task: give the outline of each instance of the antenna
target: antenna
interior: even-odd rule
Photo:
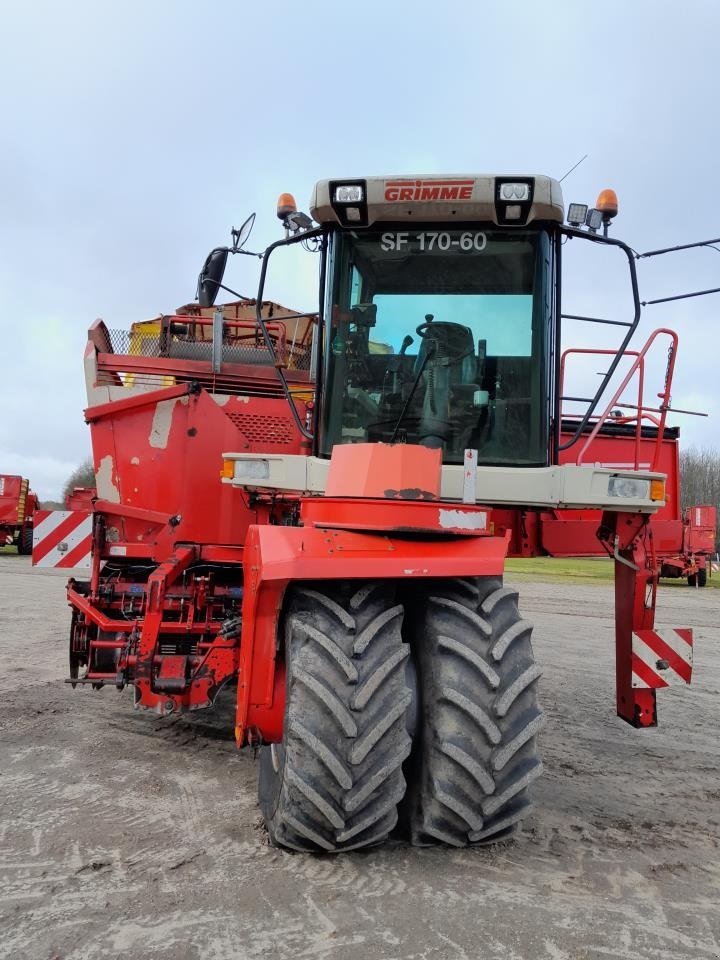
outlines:
[[[586,154],[579,160],[561,177],[559,181],[560,183],[571,173],[586,159],[587,159],[588,155]]]

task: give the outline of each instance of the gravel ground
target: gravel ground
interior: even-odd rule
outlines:
[[[695,684],[659,693],[660,728],[640,733],[613,716],[612,589],[605,585],[520,584],[522,614],[535,621],[535,652],[545,668],[541,694],[548,721],[541,742],[547,771],[534,790],[536,808],[516,842],[498,847],[466,850],[415,849],[398,840],[371,852],[334,858],[285,853],[267,846],[255,804],[256,770],[252,756],[236,752],[232,738],[232,700],[227,700],[210,714],[164,720],[132,711],[129,693],[74,691],[60,681],[65,676],[67,616],[63,574],[31,570],[27,558],[0,556],[0,957],[20,960],[83,960],[124,957],[140,960],[252,960],[265,957],[324,960],[563,960],[593,958],[672,960],[720,957],[720,723],[720,612],[717,591],[660,588],[657,624],[695,627]]]

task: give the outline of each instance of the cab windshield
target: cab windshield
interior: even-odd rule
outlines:
[[[462,463],[465,448],[478,449],[479,463],[539,465],[547,463],[549,385],[546,374],[550,317],[550,243],[546,232],[479,229],[440,230],[427,226],[413,230],[397,229],[335,233],[332,240],[325,359],[326,388],[320,439],[321,453],[329,455],[334,444],[361,442],[409,442],[442,449],[445,463]]]

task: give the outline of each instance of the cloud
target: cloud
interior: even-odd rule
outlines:
[[[562,184],[567,199],[592,203],[602,186],[617,189],[621,211],[611,230],[640,251],[716,236],[716,206],[708,197],[715,182],[718,146],[715,63],[720,7],[711,3],[659,13],[656,5],[608,0],[601,7],[559,1],[551,10],[528,2],[514,6],[510,30],[506,3],[452,5],[428,18],[416,5],[367,2],[359,19],[356,9],[320,1],[311,17],[302,5],[285,5],[282,28],[289,45],[278,50],[276,8],[219,1],[212,8],[212,69],[199,65],[197,5],[188,2],[128,3],[112,7],[80,0],[72,5],[13,5],[3,15],[7,36],[32,39],[32,59],[24,42],[6,44],[0,69],[0,181],[4,189],[0,227],[0,341],[4,350],[0,391],[0,471],[25,469],[35,486],[55,496],[69,469],[88,455],[82,361],[86,330],[99,314],[114,329],[171,309],[193,298],[197,273],[205,254],[253,209],[259,214],[250,246],[259,250],[281,235],[274,204],[279,193],[290,189],[305,210],[314,182],[322,177],[411,172],[543,172],[560,177],[583,153],[590,156]],[[708,408],[712,418],[683,420],[683,436],[720,446],[720,415],[716,401],[716,297],[647,308],[638,337],[646,337],[655,324],[678,328],[681,338],[674,403]],[[705,250],[638,264],[644,299],[718,286],[719,253]],[[627,317],[627,299],[588,262],[570,271],[571,249],[567,249],[567,305],[579,302],[612,318]],[[315,257],[305,254],[274,261],[266,295],[291,307],[310,308],[316,303]],[[245,257],[227,275],[240,291],[254,293],[258,264]],[[605,35],[614,22],[612,71],[593,69],[602,59],[587,38]],[[608,330],[575,327],[566,331],[582,343],[607,343]],[[327,71],[318,53],[347,52],[341,75]],[[663,377],[663,359],[652,365],[653,382]],[[645,43],[651,19],[653,41]],[[431,41],[433,57],[422,56]]]

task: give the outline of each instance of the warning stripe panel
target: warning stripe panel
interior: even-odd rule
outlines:
[[[692,630],[687,628],[678,629],[644,630],[633,632],[632,639],[632,687],[657,689],[676,684],[687,684],[691,683],[693,654],[692,645]]]
[[[49,552],[53,550],[70,535],[78,527],[78,517],[71,511],[52,511],[49,517],[39,524],[35,525],[33,531],[33,560],[37,565]]]
[[[692,647],[686,647],[686,651],[684,656],[670,644],[660,635],[655,635],[652,640],[652,651],[669,664],[670,668],[680,675],[685,682],[689,682],[692,671]]]
[[[38,511],[35,516],[32,561],[35,566],[66,568],[91,567],[92,530],[92,514],[87,511]]]
[[[633,652],[631,659],[632,667],[632,688],[639,688],[660,689],[669,686],[668,680],[662,677],[648,666]]]
[[[59,568],[74,569],[80,567],[91,568],[92,531],[91,532],[64,556],[65,557],[54,565]]]

